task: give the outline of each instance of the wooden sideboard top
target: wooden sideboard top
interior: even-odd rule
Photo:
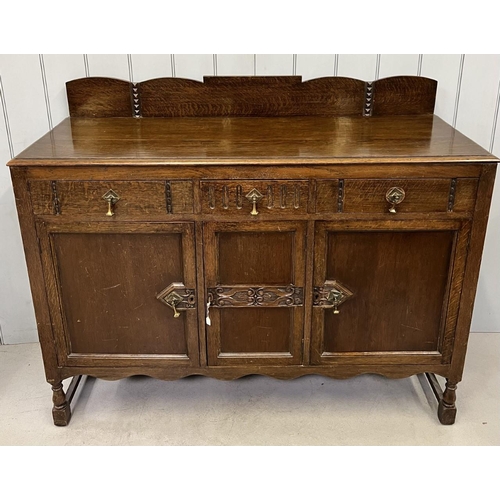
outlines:
[[[8,163],[11,166],[55,166],[128,165],[135,166],[189,164],[194,165],[224,164],[239,165],[262,163],[276,165],[298,164],[326,164],[471,162],[499,161],[494,156],[434,115],[403,116],[374,117],[216,117],[178,118],[68,118]]]
[[[108,78],[85,78],[67,82],[67,90],[70,116],[10,162],[8,166],[173,165],[253,165],[401,163],[494,162],[498,159],[433,114],[437,82],[427,78],[406,76],[392,77],[370,82],[341,77],[326,77],[304,82],[297,76],[281,77],[205,77],[204,83],[178,78],[161,78],[138,83]]]

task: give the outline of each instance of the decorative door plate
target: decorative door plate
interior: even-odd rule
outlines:
[[[314,288],[313,306],[328,308],[334,308],[334,313],[338,314],[338,306],[339,306],[355,294],[345,286],[335,280],[326,280],[323,286]]]
[[[291,307],[303,305],[303,288],[291,285],[285,286],[251,287],[244,285],[240,285],[226,286],[222,285],[217,287],[208,289],[208,299],[211,307],[251,307],[255,306],[274,307]]]

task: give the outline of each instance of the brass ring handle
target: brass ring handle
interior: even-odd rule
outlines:
[[[405,192],[402,188],[398,187],[391,187],[386,193],[385,198],[391,205],[388,210],[391,213],[396,213],[396,205],[400,204],[404,200],[405,196]]]
[[[252,203],[252,211],[249,213],[253,216],[257,216],[259,212],[257,210],[257,204],[263,197],[263,196],[257,189],[253,188],[245,197]]]
[[[106,201],[108,204],[108,209],[106,214],[104,215],[109,216],[114,216],[113,208],[116,203],[120,200],[120,198],[117,194],[117,193],[110,189],[102,196],[102,199]]]

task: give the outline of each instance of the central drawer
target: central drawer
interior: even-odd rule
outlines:
[[[201,181],[200,185],[202,194],[201,212],[205,214],[216,213],[228,213],[234,215],[239,214],[243,217],[254,216],[261,214],[268,215],[279,213],[288,213],[305,214],[308,210],[308,181],[285,180],[281,181],[255,180],[241,180],[235,181]]]

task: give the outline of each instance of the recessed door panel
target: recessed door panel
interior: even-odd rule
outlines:
[[[246,223],[208,223],[204,226],[207,295],[209,302],[210,325],[206,326],[209,365],[265,364],[300,364],[302,355],[302,341],[304,322],[304,265],[305,223],[285,222],[280,223],[260,222],[258,224]]]
[[[372,361],[387,362],[406,356],[409,361],[439,361],[442,357],[441,349],[446,320],[446,303],[452,275],[452,266],[457,232],[453,230],[359,230],[344,231],[333,224],[319,223],[316,233],[315,266],[314,280],[315,296],[313,309],[312,356],[313,363],[358,361],[368,364]]]
[[[54,297],[61,305],[60,335],[69,359],[67,364],[85,363],[85,358],[118,359],[126,357],[156,357],[169,358],[174,362],[198,364],[195,297],[194,231],[191,224],[161,224],[161,231],[158,225],[143,225],[139,231],[131,224],[122,223],[120,227],[98,224],[72,229],[70,224],[46,229],[46,244],[52,260],[47,263],[47,273],[53,270]],[[175,311],[157,296],[172,283],[177,284],[176,294],[183,300]]]

